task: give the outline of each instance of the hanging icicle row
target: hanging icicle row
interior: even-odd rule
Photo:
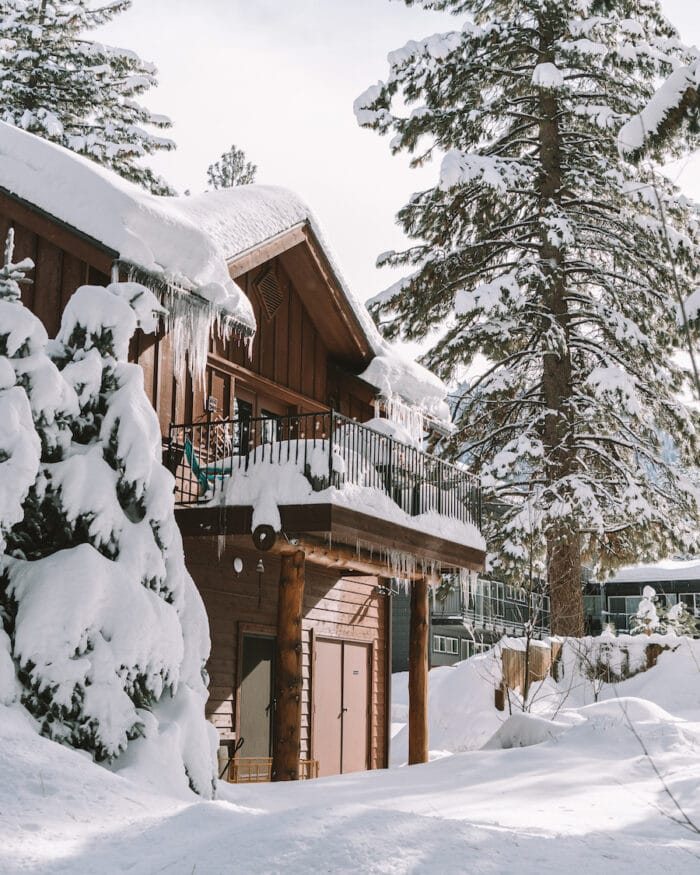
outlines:
[[[197,294],[196,290],[167,280],[136,265],[126,262],[119,262],[118,266],[126,272],[128,281],[140,283],[154,292],[167,312],[164,321],[164,331],[172,336],[174,363],[175,376],[182,374],[187,366],[194,382],[204,386],[210,338],[215,335],[226,343],[234,334],[248,345],[249,352],[254,332],[250,327]]]

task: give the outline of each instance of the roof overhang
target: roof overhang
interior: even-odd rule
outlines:
[[[283,534],[278,539],[278,550],[298,546],[306,551],[308,560],[339,570],[359,570],[378,576],[392,576],[387,558],[391,553],[400,553],[415,558],[416,571],[407,573],[408,577],[424,577],[426,567],[435,572],[461,568],[479,572],[484,570],[485,552],[474,547],[423,533],[418,530],[341,506],[327,503],[321,504],[281,505],[279,509]],[[251,536],[253,508],[248,506],[180,508],[176,510],[176,518],[183,537],[212,536]]]

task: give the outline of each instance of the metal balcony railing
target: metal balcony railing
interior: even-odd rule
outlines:
[[[505,585],[496,581],[480,580],[470,590],[466,598],[459,585],[448,591],[443,599],[436,597],[432,606],[433,621],[459,618],[481,628],[487,628],[503,634],[522,634],[528,621],[532,622],[535,636],[550,634],[550,618],[549,597],[543,594]]]
[[[229,420],[171,425],[164,456],[165,463],[176,477],[176,504],[187,506],[217,501],[234,474],[260,464],[292,464],[305,475],[315,491],[352,484],[381,491],[405,512],[413,516],[428,512],[481,526],[481,493],[478,479],[461,468],[399,441],[333,411],[275,417],[241,417]],[[227,503],[235,505],[235,483],[227,491]]]

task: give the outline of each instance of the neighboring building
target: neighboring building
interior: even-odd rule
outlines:
[[[531,618],[534,638],[542,638],[550,633],[549,598],[537,592],[530,593],[523,589],[480,577],[464,588],[448,577],[442,587],[437,588],[431,598],[430,623],[430,666],[450,665],[490,648],[504,635],[518,637],[525,634],[525,625]],[[392,672],[406,671],[408,667],[409,617],[409,598],[400,588],[393,597],[392,612]]]
[[[631,618],[636,614],[645,585],[654,588],[661,604],[669,607],[680,602],[684,603],[691,614],[700,620],[700,561],[666,560],[655,564],[625,567],[618,570],[612,578],[600,584],[601,620],[603,625],[612,624],[618,632],[631,631]]]
[[[225,745],[244,737],[240,756],[270,758],[277,779],[296,777],[317,762],[321,775],[388,765],[390,620],[386,581],[401,575],[423,593],[428,572],[483,569],[485,544],[479,532],[480,494],[478,484],[460,467],[449,465],[411,445],[412,434],[445,416],[444,386],[424,369],[395,357],[377,334],[363,307],[345,286],[305,205],[285,190],[252,185],[183,198],[154,198],[85,159],[0,122],[0,238],[14,226],[17,260],[30,256],[36,265],[24,300],[54,335],[66,301],[79,284],[134,279],[157,292],[169,312],[158,337],[137,336],[130,357],[143,367],[146,391],[160,417],[165,459],[174,474],[186,562],[205,603],[211,627],[210,694],[207,713]],[[423,610],[417,598],[416,620],[420,625]]]

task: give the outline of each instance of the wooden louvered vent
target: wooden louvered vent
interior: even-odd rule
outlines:
[[[284,293],[274,270],[267,270],[257,279],[255,285],[262,302],[265,313],[268,319],[272,319],[282,303],[284,298]]]

